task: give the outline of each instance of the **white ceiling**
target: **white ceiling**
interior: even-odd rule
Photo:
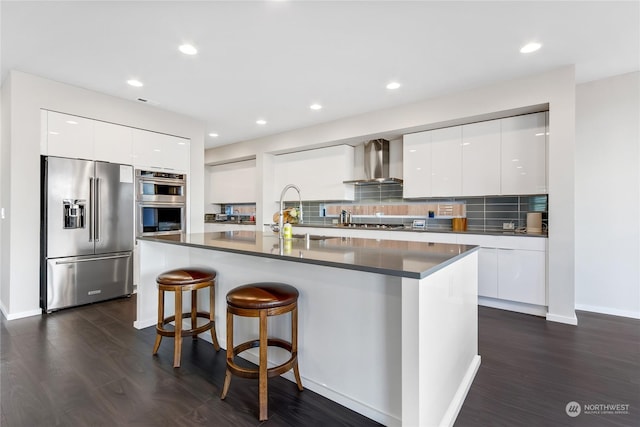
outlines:
[[[152,105],[203,120],[208,132],[218,132],[219,138],[205,137],[207,147],[251,139],[407,103],[504,80],[537,73],[575,63],[577,83],[640,70],[640,1],[536,1],[459,2],[409,1],[226,1],[64,1],[1,1],[1,71],[3,80],[11,68],[130,100],[144,98]],[[540,41],[543,49],[531,54],[521,54],[518,48],[530,41]],[[185,56],[176,49],[186,41],[199,48],[198,56]],[[143,88],[132,88],[125,83],[133,77],[145,83]],[[395,79],[403,85],[395,91],[386,90],[385,85]],[[317,102],[325,107],[318,111],[309,110],[309,105]],[[261,117],[269,122],[261,127],[254,122]]]

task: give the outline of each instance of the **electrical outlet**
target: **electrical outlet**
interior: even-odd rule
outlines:
[[[514,230],[514,223],[512,222],[506,222],[508,223],[503,223],[503,230]]]

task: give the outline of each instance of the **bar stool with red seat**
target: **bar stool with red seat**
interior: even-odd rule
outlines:
[[[220,347],[217,340],[215,328],[215,282],[217,273],[213,270],[200,268],[187,268],[168,271],[159,275],[156,280],[158,287],[158,321],[156,327],[157,334],[153,354],[156,355],[163,337],[174,337],[174,367],[180,367],[181,359],[182,337],[187,336],[192,336],[193,340],[197,340],[197,335],[210,330],[213,344],[216,351],[219,351]],[[209,287],[209,312],[197,311],[197,291]],[[173,316],[164,317],[164,292],[175,292],[175,311]],[[190,312],[182,313],[182,292],[191,291],[191,307]],[[183,330],[182,325],[182,318],[191,318],[191,329]],[[208,319],[207,323],[197,326],[197,317]],[[174,330],[167,330],[164,326],[175,320]]]

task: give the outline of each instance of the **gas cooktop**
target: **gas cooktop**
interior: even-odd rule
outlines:
[[[403,224],[377,224],[357,223],[353,223],[349,224],[344,224],[340,225],[343,227],[354,228],[365,228],[386,229],[401,229],[405,228]]]

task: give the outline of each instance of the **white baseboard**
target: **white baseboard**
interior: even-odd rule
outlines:
[[[377,422],[389,427],[402,427],[401,419],[390,414],[382,412],[358,400],[329,388],[306,377],[300,372],[301,378],[304,387],[329,399],[341,405],[365,416]],[[250,350],[245,352],[240,357],[255,364],[259,364],[259,356]],[[292,372],[290,371],[281,375],[281,376],[295,383],[295,378]]]
[[[573,317],[569,316],[560,315],[549,313],[547,313],[546,318],[548,321],[552,321],[576,326],[578,323],[577,318],[574,313]]]
[[[137,329],[142,329],[147,328],[147,327],[156,325],[157,321],[157,319],[143,319],[145,320],[137,321],[139,320],[134,321],[133,326]]]
[[[40,308],[26,311],[17,313],[9,314],[4,304],[0,302],[0,309],[2,313],[8,321],[29,317],[35,316],[42,315],[42,311]]]
[[[494,308],[517,312],[544,317],[547,317],[547,307],[511,301],[478,296],[478,305]]]
[[[451,402],[439,424],[441,426],[453,426],[461,409],[481,363],[481,356],[476,355],[469,366]]]
[[[616,316],[631,318],[636,319],[640,319],[640,312],[638,312],[623,310],[607,307],[587,305],[583,304],[576,304],[575,307],[578,310]]]

